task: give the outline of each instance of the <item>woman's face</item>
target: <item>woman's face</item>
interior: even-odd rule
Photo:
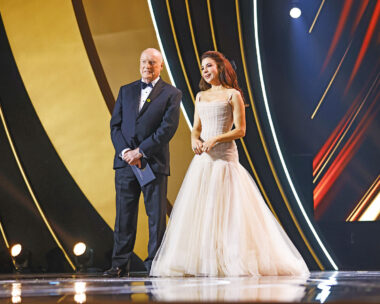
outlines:
[[[220,84],[219,77],[219,73],[217,65],[215,60],[211,58],[208,57],[204,59],[203,58],[201,68],[202,72],[202,76],[206,82],[212,85],[218,85]]]

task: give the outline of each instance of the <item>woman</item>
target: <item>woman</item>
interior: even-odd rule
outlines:
[[[308,269],[302,258],[266,205],[254,181],[246,170],[239,164],[237,148],[234,140],[245,136],[245,109],[240,88],[238,86],[236,74],[228,60],[219,52],[208,51],[202,55],[202,78],[200,82],[201,91],[197,94],[195,106],[194,124],[191,137],[192,146],[195,156],[190,165],[174,205],[169,224],[162,243],[153,262],[150,276],[179,276],[192,275],[196,276],[289,275],[299,275],[308,274]]]

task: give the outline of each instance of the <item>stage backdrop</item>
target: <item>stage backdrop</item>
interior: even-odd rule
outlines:
[[[0,1],[0,11],[4,26],[1,33],[1,108],[2,112],[1,137],[1,147],[4,157],[0,168],[1,221],[4,232],[1,244],[3,251],[8,246],[18,242],[32,251],[35,269],[47,269],[46,254],[53,250],[61,252],[68,270],[75,268],[72,246],[78,241],[85,241],[95,251],[95,264],[104,269],[109,262],[115,213],[114,173],[112,167],[114,151],[110,139],[109,121],[112,108],[120,86],[139,78],[139,57],[142,50],[149,47],[159,48],[156,38],[147,3],[143,1],[91,1],[87,3],[64,1]],[[190,144],[190,130],[182,114],[179,128],[171,144],[171,158],[172,174],[169,180],[168,199],[173,203],[192,155]],[[141,200],[138,224],[138,233],[135,251],[143,260],[147,254],[148,226],[146,213]],[[170,83],[165,70],[161,76]]]
[[[1,27],[0,146],[3,160],[0,165],[0,219],[4,251],[12,243],[21,242],[33,252],[36,269],[48,269],[47,257],[58,253],[67,271],[75,269],[72,245],[83,240],[95,250],[95,265],[105,268],[112,245],[112,230],[115,213],[112,164],[113,150],[109,137],[109,120],[119,86],[138,78],[138,56],[147,47],[161,48],[167,65],[162,77],[183,91],[183,110],[179,129],[171,145],[172,176],[169,181],[169,201],[173,203],[192,155],[190,148],[190,131],[194,110],[194,97],[198,90],[201,54],[208,50],[220,50],[234,63],[246,102],[247,133],[245,138],[237,141],[240,161],[255,180],[267,204],[305,259],[310,269],[380,269],[380,243],[375,239],[380,232],[379,88],[380,46],[380,0],[315,1],[259,0],[152,0],[145,1],[102,0],[44,1],[0,0]],[[136,254],[145,259],[148,233],[144,206],[140,204]],[[288,11],[297,3],[302,11],[301,18],[291,19]]]

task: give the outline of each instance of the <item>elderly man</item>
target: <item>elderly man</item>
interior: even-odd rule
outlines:
[[[167,178],[170,173],[169,168],[169,142],[175,133],[179,122],[179,109],[182,95],[181,91],[163,81],[160,76],[163,66],[162,54],[156,49],[150,48],[143,51],[140,58],[140,67],[141,79],[121,87],[119,93],[111,119],[111,137],[115,150],[114,164],[115,174],[116,202],[116,217],[114,233],[114,244],[112,258],[112,267],[103,274],[107,276],[118,277],[129,271],[131,256],[134,247],[136,236],[139,198],[142,191],[149,222],[149,233],[148,256],[144,263],[149,274],[152,261],[159,247],[165,231],[166,223],[166,212]],[[152,171],[147,178],[154,179],[147,184],[141,183],[137,178],[136,168],[146,168]]]

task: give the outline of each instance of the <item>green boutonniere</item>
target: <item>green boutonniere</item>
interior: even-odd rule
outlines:
[[[146,102],[150,103],[151,101],[152,100],[148,98],[146,101]]]

